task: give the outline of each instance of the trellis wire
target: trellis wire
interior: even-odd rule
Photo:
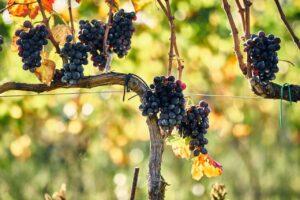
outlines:
[[[88,91],[70,92],[66,92],[48,93],[28,94],[18,94],[4,95],[0,95],[0,98],[13,98],[22,97],[41,96],[55,96],[68,95],[95,94],[107,94],[122,93],[125,91],[121,90],[109,90],[105,91]],[[209,97],[222,98],[226,98],[245,99],[251,99],[256,100],[254,99],[259,99],[263,100],[265,98],[260,97],[250,96],[230,95],[215,94],[197,93],[186,93],[186,97],[196,96]]]

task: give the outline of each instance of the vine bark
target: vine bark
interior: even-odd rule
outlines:
[[[0,94],[6,92],[15,90],[22,91],[28,91],[37,93],[41,93],[50,91],[62,88],[68,89],[69,88],[91,88],[108,85],[120,85],[126,87],[137,94],[141,99],[145,91],[146,92],[149,89],[147,84],[141,78],[136,75],[132,74],[127,74],[111,72],[94,76],[89,76],[84,78],[74,85],[68,85],[60,81],[56,81],[52,82],[50,86],[43,84],[33,84],[12,82],[8,82],[0,85]],[[161,133],[159,127],[157,123],[157,117],[152,117],[147,119],[147,123],[150,135],[150,149],[149,172],[148,191],[150,200],[160,200],[164,199],[164,195],[166,184],[161,174],[161,169],[162,157],[164,149],[164,138]]]

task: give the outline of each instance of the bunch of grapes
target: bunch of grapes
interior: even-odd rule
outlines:
[[[83,65],[84,65],[88,64],[88,59],[87,61],[88,55],[89,47],[85,45],[80,42],[76,43],[71,43],[73,39],[74,38],[70,35],[66,37],[66,42],[62,50],[62,54],[67,57],[69,62],[65,64],[64,65],[62,71],[63,72],[62,81],[63,82],[71,84],[75,84],[79,81],[78,80],[84,77],[83,71],[84,71]]]
[[[187,137],[192,139],[191,140],[189,146],[191,151],[193,152],[194,156],[198,156],[200,153],[205,154],[207,154],[207,150],[204,146],[208,143],[208,141],[204,136],[207,132],[208,127],[209,129],[209,121],[208,116],[210,112],[210,109],[208,105],[205,101],[200,101],[199,105],[195,106],[191,106],[187,111],[186,115],[182,121],[178,128],[180,134],[183,138]]]
[[[160,106],[160,100],[156,93],[150,90],[149,90],[144,94],[143,99],[143,101],[141,105],[140,106],[140,110],[142,111],[142,115],[145,116],[151,116],[155,115],[159,112]]]
[[[18,54],[22,59],[23,64],[23,68],[24,70],[28,70],[32,72],[34,72],[36,68],[41,66],[41,55],[40,55],[44,45],[47,45],[48,41],[47,40],[49,36],[48,30],[47,29],[45,25],[38,25],[34,27],[33,26],[30,21],[26,21],[23,23],[24,29],[16,30],[15,35],[19,37],[19,38],[16,43],[17,43],[19,52]]]
[[[4,42],[3,36],[1,34],[0,36],[0,53],[2,51],[2,47],[1,46]]]
[[[90,47],[91,58],[95,67],[99,67],[100,70],[103,70],[106,64],[106,58],[103,54],[103,44],[106,26],[103,22],[97,20],[93,20],[90,22],[87,20],[81,20],[79,23],[80,27],[79,36],[79,40],[84,44]]]
[[[250,62],[253,69],[253,74],[258,77],[261,81],[266,83],[276,78],[275,73],[276,73],[280,70],[279,69],[277,65],[278,63],[278,59],[276,51],[280,50],[280,42],[281,42],[280,38],[276,37],[275,36],[271,34],[267,36],[264,32],[260,31],[257,35],[255,34],[251,35],[251,38],[246,41],[244,45],[245,46],[245,50],[248,54],[250,58]]]
[[[134,30],[133,22],[136,18],[136,14],[133,12],[126,13],[123,9],[121,9],[113,16],[112,25],[112,26],[109,32],[108,41],[109,39],[109,45],[116,54],[121,58],[125,56],[127,54],[131,47],[131,40]]]
[[[158,125],[165,131],[170,131],[177,125],[181,124],[185,114],[185,101],[184,96],[182,92],[185,88],[185,84],[180,81],[175,81],[174,76],[166,77],[163,76],[154,78],[154,83],[150,85],[151,90],[145,93],[142,104],[140,107],[144,116],[151,116],[156,114],[160,112],[159,120],[158,121]]]

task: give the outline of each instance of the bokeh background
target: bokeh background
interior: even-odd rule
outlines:
[[[296,104],[283,103],[283,128],[278,124],[280,100],[252,99],[253,95],[247,81],[240,73],[233,52],[233,45],[227,20],[219,0],[173,0],[171,4],[176,16],[178,44],[185,64],[183,79],[188,85],[186,93],[191,104],[203,99],[208,101],[213,111],[210,116],[211,126],[207,135],[209,142],[208,149],[210,154],[223,165],[224,172],[222,176],[214,178],[203,178],[199,181],[192,180],[190,173],[192,163],[175,157],[170,147],[166,147],[163,160],[162,173],[169,185],[166,191],[166,199],[174,200],[193,199],[208,199],[212,184],[218,182],[226,185],[229,199],[300,199],[300,107]],[[62,183],[67,183],[67,199],[128,199],[134,167],[140,167],[140,173],[136,199],[147,199],[147,177],[149,153],[149,137],[145,119],[138,113],[139,99],[135,98],[122,102],[122,87],[102,87],[89,90],[96,93],[88,94],[36,96],[25,96],[10,98],[0,97],[0,199],[42,199],[45,193],[51,194],[59,189]],[[154,0],[144,10],[139,13],[136,25],[137,30],[133,38],[132,49],[126,59],[113,59],[113,70],[126,73],[136,73],[150,83],[155,75],[166,74],[169,34],[168,22]],[[292,62],[295,66],[283,61],[279,61],[280,69],[276,82],[281,83],[299,83],[300,64],[299,51],[293,43],[280,19],[273,1],[254,1],[251,18],[252,33],[263,29],[268,33],[272,33],[282,38],[282,48],[279,53],[280,59]],[[35,83],[39,82],[33,74],[22,70],[20,59],[11,47],[11,38],[23,19],[10,18],[6,12],[0,18],[0,32],[5,38],[4,51],[0,53],[0,82],[15,81]],[[76,19],[105,19],[107,8],[103,1],[85,0],[74,9]],[[300,36],[300,0],[281,0],[282,4],[288,18],[296,33]],[[64,0],[56,0],[55,9],[68,22],[68,18]],[[204,97],[196,94],[240,95],[251,97],[243,99],[227,97]],[[86,66],[85,75],[99,74],[92,66]],[[58,90],[50,93],[83,92],[88,90]],[[127,10],[133,10],[128,0],[121,5]],[[234,6],[234,18],[240,18]],[[0,8],[5,7],[5,1],[0,0]],[[21,92],[10,92],[6,94],[29,94]],[[127,99],[135,94],[129,93]],[[56,67],[61,68],[59,61]]]

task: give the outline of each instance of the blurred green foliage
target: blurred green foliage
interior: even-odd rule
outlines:
[[[136,199],[147,199],[147,177],[149,152],[148,129],[138,110],[139,100],[135,98],[129,101],[122,102],[122,93],[102,94],[39,96],[33,96],[13,98],[0,98],[0,199],[42,199],[44,193],[52,193],[58,189],[62,183],[67,183],[67,199],[128,199],[134,167],[141,167]],[[166,199],[208,199],[212,184],[218,182],[226,185],[229,199],[299,199],[300,195],[300,120],[300,105],[284,103],[284,125],[281,129],[278,124],[279,101],[259,99],[241,99],[221,97],[206,98],[212,108],[208,150],[213,157],[223,165],[224,171],[222,176],[215,178],[203,178],[200,182],[192,180],[190,173],[191,163],[175,157],[170,148],[166,146],[162,168],[162,173],[169,184],[166,193]],[[172,5],[176,19],[178,44],[185,63],[183,80],[188,84],[187,93],[198,93],[253,96],[247,81],[242,76],[238,69],[236,60],[233,54],[233,45],[227,20],[221,6],[221,2],[216,0],[173,0]],[[150,83],[154,75],[166,74],[169,34],[168,23],[155,1],[138,14],[137,31],[133,39],[133,48],[126,59],[114,59],[113,70],[128,73],[136,73]],[[280,19],[273,1],[254,1],[251,18],[253,32],[260,30],[275,34],[282,38],[282,48],[279,54],[281,60],[286,60],[293,62],[294,66],[282,61],[276,82],[281,83],[299,83],[300,64],[299,51],[293,43]],[[5,51],[0,54],[0,78],[2,83],[7,81],[38,82],[34,75],[22,70],[21,61],[16,52],[10,51],[10,42],[15,30],[23,19],[10,23],[6,13],[0,19],[0,33],[5,36]],[[107,8],[103,1],[85,0],[75,11],[75,19],[105,19]],[[288,18],[297,34],[300,35],[300,2],[296,0],[283,0],[282,4]],[[101,87],[91,91],[122,90],[122,87]],[[190,95],[189,103],[195,103],[205,97]],[[87,66],[86,75],[99,73],[91,66]],[[238,20],[239,16],[234,6],[234,17]],[[127,9],[132,9],[128,2],[122,6]],[[1,8],[5,6],[4,1],[0,1]],[[11,92],[8,94],[24,94],[20,92]],[[61,14],[68,20],[63,9]]]

